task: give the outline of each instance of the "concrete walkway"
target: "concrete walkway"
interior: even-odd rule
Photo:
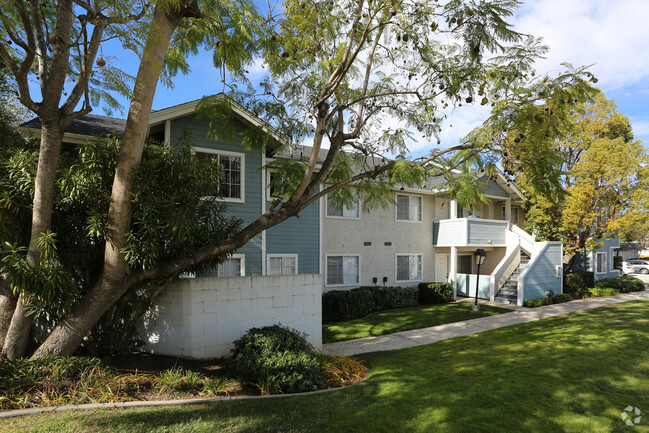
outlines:
[[[518,307],[513,312],[419,329],[407,331],[381,336],[324,344],[322,351],[327,354],[331,354],[348,356],[362,353],[400,349],[433,343],[439,341],[509,326],[538,320],[565,314],[649,297],[649,289],[641,292],[622,294],[616,296],[591,298],[535,308],[526,308]]]

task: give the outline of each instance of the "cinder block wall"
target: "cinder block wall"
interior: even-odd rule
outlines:
[[[155,306],[146,317],[142,326],[141,335],[145,343],[144,350],[157,354],[199,359],[229,356],[233,341],[244,335],[247,329],[280,323],[308,334],[308,340],[319,350],[322,345],[322,280],[320,275],[309,274],[290,276],[272,276],[217,278],[194,278],[182,279],[171,284],[158,298]]]

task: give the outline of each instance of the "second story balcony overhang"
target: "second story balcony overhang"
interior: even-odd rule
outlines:
[[[510,222],[502,220],[493,220],[470,217],[466,218],[448,219],[433,223],[433,245],[439,247],[506,247],[506,233],[509,227]]]

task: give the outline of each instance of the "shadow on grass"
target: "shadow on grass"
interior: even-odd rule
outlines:
[[[57,416],[43,430],[57,430],[68,423],[66,431],[227,431],[247,433],[269,431],[314,432],[575,432],[629,432],[619,414],[631,404],[649,413],[649,301],[637,301],[519,325],[405,350],[367,354],[362,357],[368,362],[372,375],[367,381],[344,390],[316,395],[250,401],[227,401],[206,405],[93,412]],[[634,432],[649,432],[649,419],[632,428]]]

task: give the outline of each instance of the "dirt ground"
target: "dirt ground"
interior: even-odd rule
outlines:
[[[168,356],[158,355],[154,355],[142,352],[133,352],[129,354],[102,358],[102,361],[124,373],[140,373],[155,374],[167,370],[175,368],[181,368],[197,372],[209,377],[220,376],[223,363],[223,359],[194,360]]]

